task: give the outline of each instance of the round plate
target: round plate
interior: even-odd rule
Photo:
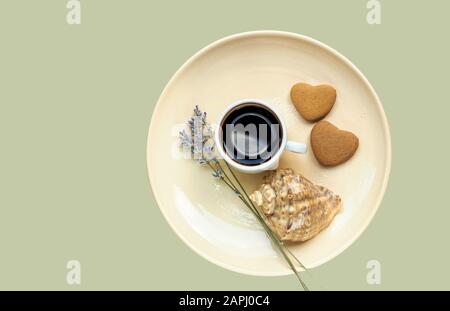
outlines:
[[[231,191],[214,178],[208,168],[183,157],[179,150],[178,134],[192,114],[195,104],[207,112],[209,121],[214,124],[220,113],[231,103],[242,98],[259,98],[275,106],[282,114],[287,125],[288,139],[308,143],[312,124],[302,119],[290,101],[289,94],[291,86],[297,82],[333,85],[337,91],[337,101],[326,119],[342,129],[351,131],[359,137],[360,145],[354,156],[344,164],[331,168],[319,166],[310,149],[305,156],[286,152],[281,156],[280,167],[290,167],[301,173],[313,182],[326,186],[343,198],[343,208],[328,228],[309,241],[288,246],[307,268],[317,267],[335,257],[355,241],[372,219],[384,194],[389,175],[391,159],[390,136],[387,122],[381,103],[368,81],[352,63],[333,49],[313,39],[296,34],[276,31],[258,31],[234,35],[215,42],[195,54],[176,72],[163,91],[153,113],[148,136],[147,153],[148,172],[154,196],[165,218],[181,239],[197,253],[213,263],[228,269],[246,274],[272,276],[290,274],[291,270],[272,246],[262,229],[252,215]],[[249,175],[240,174],[241,178],[248,192],[252,192],[261,182],[263,174]]]

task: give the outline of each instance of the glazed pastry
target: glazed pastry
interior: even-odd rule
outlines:
[[[278,236],[282,241],[305,241],[311,239],[330,224],[335,216],[341,210],[341,198],[328,189],[322,186],[315,185],[300,174],[291,169],[279,169],[270,173],[265,178],[264,183],[255,191],[250,196],[250,198],[258,209],[265,215],[268,221],[268,225]]]

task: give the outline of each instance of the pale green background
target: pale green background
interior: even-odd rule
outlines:
[[[450,46],[448,37],[450,1],[382,0],[382,25],[371,26],[366,23],[366,0],[324,1],[202,1],[98,0],[82,1],[82,25],[72,27],[66,23],[66,0],[1,0],[0,8],[0,289],[119,289],[178,290],[235,289],[299,289],[293,276],[268,278],[245,276],[219,268],[195,254],[174,234],[162,216],[152,196],[147,178],[145,151],[148,126],[155,102],[170,77],[183,62],[203,46],[226,35],[249,30],[268,29],[292,31],[318,39],[340,51],[364,72],[381,97],[391,128],[393,152],[392,172],[387,192],[377,215],[359,240],[334,260],[311,271],[310,286],[314,289],[450,289],[447,281],[450,276],[448,175],[449,91],[448,82]],[[82,263],[82,285],[69,287],[65,281],[66,261],[77,258]],[[366,262],[375,258],[382,263],[382,286],[369,286],[366,282]]]

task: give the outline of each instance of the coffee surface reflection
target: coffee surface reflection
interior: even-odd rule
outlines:
[[[280,147],[283,133],[279,120],[275,114],[266,107],[256,103],[245,103],[236,107],[226,115],[221,125],[223,146],[228,156],[236,162],[243,165],[252,166],[261,164],[270,160],[272,156],[276,154]]]

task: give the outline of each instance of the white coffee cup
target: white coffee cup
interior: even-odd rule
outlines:
[[[280,113],[276,111],[276,109],[264,101],[258,99],[248,98],[239,100],[233,103],[224,110],[218,120],[215,131],[215,137],[214,137],[217,150],[222,158],[232,167],[241,172],[253,174],[262,172],[268,170],[272,170],[277,168],[281,154],[286,150],[297,153],[306,153],[307,149],[307,145],[303,143],[295,142],[287,140],[287,132],[285,123]],[[255,104],[272,113],[278,120],[281,127],[281,141],[279,147],[273,155],[265,162],[255,165],[246,165],[239,163],[229,156],[226,150],[225,151],[223,140],[222,125],[225,119],[230,113],[244,105],[248,105]]]

